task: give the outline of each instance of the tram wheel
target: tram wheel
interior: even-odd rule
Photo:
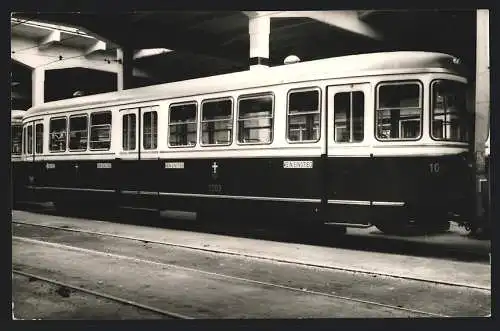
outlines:
[[[471,227],[469,231],[470,231],[469,234],[472,238],[474,238],[482,240],[486,239],[490,239],[490,227],[486,226],[484,227]]]

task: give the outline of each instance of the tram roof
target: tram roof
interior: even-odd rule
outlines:
[[[266,68],[262,70],[251,70],[149,86],[61,100],[46,103],[31,108],[26,112],[26,116],[38,113],[85,107],[93,108],[110,106],[118,104],[132,103],[158,99],[169,99],[229,91],[239,89],[252,88],[305,81],[383,74],[398,72],[413,72],[438,70],[458,74],[463,74],[463,66],[454,63],[455,56],[447,54],[431,52],[402,51],[398,52],[384,52],[344,56],[296,63]]]

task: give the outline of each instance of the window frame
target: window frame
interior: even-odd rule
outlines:
[[[200,104],[199,136],[199,143],[201,147],[210,147],[225,146],[229,146],[233,144],[234,140],[234,130],[235,108],[234,101],[233,97],[217,97],[219,98],[204,99]],[[231,121],[231,132],[230,139],[229,143],[217,144],[218,143],[212,144],[203,144],[203,123],[208,122],[216,122],[218,121]],[[213,120],[209,120],[203,121],[203,106],[205,103],[209,103],[221,101],[225,101],[229,100],[231,104],[231,115],[229,119]]]
[[[35,142],[34,140],[35,151],[34,149],[35,155],[39,155],[44,153],[44,129],[45,127],[43,122],[35,122],[34,138]],[[41,150],[39,153],[37,150],[37,134],[36,136],[37,130],[35,129],[39,126],[43,127],[42,128],[41,141]]]
[[[275,96],[274,92],[270,91],[271,92],[264,92],[249,94],[240,95],[237,100],[237,110],[235,119],[236,123],[236,144],[241,146],[248,145],[270,145],[273,143],[275,135],[274,133],[275,127]],[[240,101],[243,100],[253,99],[257,99],[261,97],[265,97],[270,96],[272,101],[271,116],[271,138],[269,142],[240,142],[239,135],[240,131],[239,126],[240,118]]]
[[[22,132],[21,151],[21,155],[24,156],[25,154],[26,147],[25,144],[26,125],[23,124],[22,127]]]
[[[343,91],[338,91],[333,94],[333,135],[332,139],[334,144],[357,144],[364,143],[366,139],[365,131],[366,125],[366,119],[367,95],[366,90],[353,88],[352,89]],[[354,132],[353,124],[351,120],[353,111],[352,113],[353,108],[352,107],[353,103],[352,98],[354,92],[360,92],[363,97],[363,115],[362,128],[363,138],[358,141],[336,141],[337,133],[337,129],[345,129],[349,128],[349,132],[354,138]],[[350,96],[350,113],[351,117],[349,120],[349,127],[347,125],[347,116],[346,119],[346,124],[343,125],[343,127],[337,127],[335,121],[335,116],[337,113],[335,105],[335,96],[344,93],[348,93]]]
[[[286,143],[295,144],[299,144],[316,143],[320,141],[322,136],[322,117],[323,109],[322,105],[323,97],[323,92],[320,86],[313,86],[309,87],[303,87],[290,89],[287,91],[286,108],[285,134]],[[318,91],[318,105],[319,125],[318,132],[319,130],[318,138],[315,140],[290,140],[289,137],[290,102],[290,95],[293,93],[309,92],[311,91]],[[290,116],[316,114],[312,112],[306,112],[308,113],[296,114]]]
[[[121,130],[122,136],[121,151],[129,153],[138,152],[140,145],[139,147],[138,141],[139,135],[138,133],[140,124],[138,118],[139,108],[132,108],[128,109],[121,109],[121,111],[129,111],[131,112],[123,113],[121,115],[121,123],[122,121]],[[124,134],[124,120],[126,116],[134,117],[134,121],[135,125],[134,130],[135,137],[134,138],[134,148],[132,149],[125,149],[124,142],[125,135]],[[127,130],[127,139],[129,136],[129,134]],[[130,143],[130,141],[128,141],[128,146]],[[128,126],[127,129],[128,131]]]
[[[159,121],[158,106],[149,106],[141,108],[142,120],[141,118],[142,128],[142,135],[141,139],[142,147],[143,150],[152,151],[157,150],[158,148],[159,124],[158,121]],[[145,140],[146,142],[145,135],[145,129],[144,131],[145,125],[144,126],[145,120],[145,115],[148,114],[152,114],[154,113],[156,117],[154,124],[155,124],[156,132],[156,139],[154,140],[155,146],[154,148],[150,147],[148,149],[144,144]],[[150,134],[152,138],[153,136],[153,129],[152,131],[153,126],[151,124],[151,130]],[[151,137],[151,141],[153,142],[153,140]],[[145,110],[145,109],[149,109],[150,110]],[[153,121],[150,122],[153,123]]]
[[[57,116],[53,117],[49,117],[49,128],[48,132],[49,136],[49,152],[52,153],[64,153],[68,151],[68,127],[69,123],[68,118],[67,116]],[[53,150],[51,149],[52,143],[52,139],[51,135],[52,133],[51,128],[51,124],[53,120],[61,120],[59,119],[64,119],[66,124],[66,128],[65,147],[67,147],[63,150]]]
[[[471,134],[467,125],[466,126],[466,135],[469,135],[465,141],[454,140],[443,138],[435,138],[433,134],[434,109],[434,93],[433,89],[435,84],[440,81],[444,81],[451,82],[459,84],[466,86],[466,83],[455,80],[443,78],[437,78],[430,81],[429,87],[429,134],[430,138],[434,141],[440,142],[463,143],[469,143]],[[467,100],[464,96],[465,104],[465,115],[469,114],[468,113],[467,106]],[[467,124],[467,119],[465,119],[465,120]]]
[[[82,113],[80,114],[74,114],[69,116],[68,121],[67,127],[68,143],[67,147],[69,152],[84,152],[88,150],[89,146],[89,117],[87,113]],[[71,137],[70,139],[71,125],[71,119],[74,118],[78,118],[85,117],[86,119],[86,131],[87,139],[86,148],[84,149],[71,149],[70,147],[70,143]]]
[[[105,151],[110,150],[112,141],[112,128],[113,112],[109,110],[105,110],[103,111],[99,111],[91,112],[89,117],[88,134],[88,149],[91,151]],[[106,148],[92,148],[92,139],[91,141],[92,133],[92,128],[96,126],[108,126],[109,128],[109,146]],[[107,113],[111,114],[110,115],[110,123],[108,124],[102,124],[92,125],[92,117],[97,114],[105,114]]]
[[[424,131],[423,124],[424,126],[424,99],[425,93],[424,86],[423,82],[419,79],[402,79],[404,80],[385,81],[381,81],[377,83],[375,87],[374,104],[374,137],[376,141],[383,142],[399,142],[418,141],[422,139]],[[380,110],[385,110],[402,109],[400,108],[386,108],[380,109],[378,108],[379,102],[379,90],[381,86],[394,85],[406,85],[409,84],[414,84],[418,85],[419,89],[419,108],[412,107],[404,108],[407,109],[416,109],[420,110],[419,118],[420,122],[420,132],[418,137],[412,138],[387,138],[387,139],[378,137],[378,118]]]
[[[23,142],[23,125],[15,124],[11,124],[11,155],[14,156],[21,156],[23,153],[23,146],[22,148]],[[20,128],[21,136],[20,146],[19,153],[13,153],[12,149],[13,149],[14,144],[13,140],[14,136],[13,132],[14,128]]]
[[[26,127],[26,139],[27,143],[28,143],[30,139],[28,139],[29,135],[29,130],[31,127],[31,143],[26,145],[26,155],[32,156],[33,154],[34,156],[34,148],[33,144],[34,140],[34,133],[33,122],[29,122],[29,123]],[[29,152],[30,148],[31,146],[31,152]]]
[[[178,102],[169,104],[168,113],[167,124],[168,128],[167,133],[167,144],[168,148],[193,148],[197,146],[199,137],[199,118],[198,120],[199,112],[198,101],[192,100],[194,101]],[[179,125],[183,124],[185,125],[189,124],[193,124],[193,122],[189,122],[177,123],[172,124],[170,120],[171,116],[172,107],[182,106],[186,105],[195,105],[195,122],[194,122],[196,130],[196,137],[194,145],[170,145],[171,139],[170,141],[171,131],[171,125]]]

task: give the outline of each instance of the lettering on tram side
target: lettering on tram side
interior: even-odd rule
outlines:
[[[283,161],[283,168],[306,168],[310,169],[313,168],[313,162],[312,160],[310,161]]]
[[[97,163],[97,168],[102,169],[107,169],[112,168],[112,164],[110,163]]]
[[[208,191],[211,193],[221,193],[222,191],[222,185],[220,184],[209,184],[208,187]]]
[[[431,173],[435,173],[435,174],[440,172],[440,166],[439,162],[429,163],[429,168]]]
[[[184,162],[165,162],[165,169],[184,169]]]
[[[55,168],[55,164],[53,163],[46,163],[46,169],[53,169]]]

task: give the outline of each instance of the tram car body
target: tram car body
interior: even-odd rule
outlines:
[[[420,226],[446,224],[451,219],[469,219],[473,213],[474,181],[470,165],[465,88],[467,81],[460,64],[451,55],[425,52],[390,52],[346,56],[227,74],[51,102],[29,109],[23,119],[24,138],[20,181],[24,186],[23,193],[37,198],[55,201],[57,206],[79,206],[86,208],[96,203],[142,208],[211,211],[256,217],[262,215],[283,220],[300,220],[308,224],[327,222],[343,227],[375,225],[388,233],[406,228],[408,220]]]
[[[13,192],[12,196],[15,197],[20,195],[20,192],[18,192],[19,187],[19,183],[17,179],[17,174],[20,168],[20,167],[17,163],[22,160],[22,133],[23,127],[22,118],[26,111],[20,110],[11,110],[11,140],[10,138],[11,146],[11,179],[12,185],[11,185]]]
[[[23,126],[22,119],[26,111],[19,110],[11,110],[11,162],[21,161],[21,157],[22,131]]]

